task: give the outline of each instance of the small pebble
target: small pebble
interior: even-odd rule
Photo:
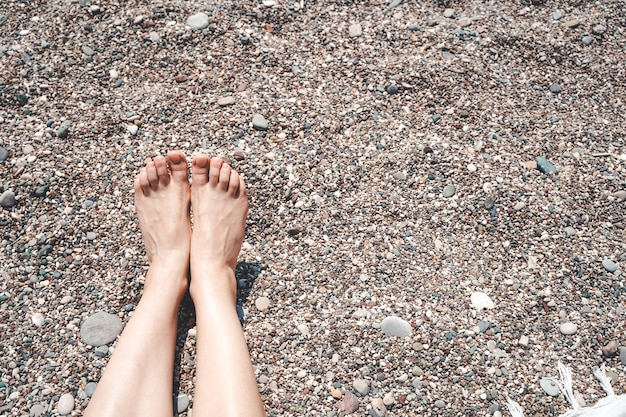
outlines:
[[[121,321],[117,316],[103,312],[97,312],[85,320],[81,326],[80,331],[82,340],[85,344],[96,347],[108,344],[114,340],[121,332],[123,328],[123,325]]]
[[[297,329],[302,335],[307,336],[310,334],[310,331],[307,325],[305,324],[301,324],[297,326]]]
[[[386,416],[387,412],[387,408],[382,399],[380,398],[374,398],[370,403],[371,409],[375,412],[377,417],[382,417]]]
[[[602,347],[602,352],[603,356],[607,357],[611,357],[616,356],[619,350],[619,347],[616,341],[610,341],[608,344]]]
[[[459,26],[464,27],[470,26],[472,23],[472,19],[467,17],[462,17],[464,18],[460,18],[458,21]]]
[[[591,36],[584,36],[582,39],[582,43],[586,45],[590,45],[596,40]]]
[[[383,397],[383,401],[384,405],[388,407],[394,404],[395,400],[393,393],[389,392]]]
[[[57,136],[62,139],[64,139],[68,137],[69,132],[70,122],[69,120],[64,120],[61,124],[57,132]]]
[[[406,321],[398,317],[394,316],[390,316],[385,318],[382,322],[380,327],[384,334],[391,336],[402,337],[406,337],[410,336],[412,332],[412,328],[410,324]]]
[[[35,326],[40,327],[44,325],[45,323],[45,317],[40,313],[34,313],[31,318],[32,321]]]
[[[349,26],[349,35],[351,38],[358,37],[362,35],[362,28],[360,24],[353,24]]]
[[[86,394],[88,397],[92,397],[96,389],[97,385],[97,383],[95,382],[91,382],[87,383],[84,390]]]
[[[495,307],[495,305],[491,299],[488,295],[482,292],[473,292],[470,297],[471,306],[476,310],[480,311],[484,309],[491,309]]]
[[[443,16],[447,18],[453,18],[455,15],[455,10],[450,8],[446,8],[443,13]]]
[[[139,128],[137,125],[133,124],[130,124],[126,126],[128,131],[131,135],[136,135],[138,132]]]
[[[617,264],[609,259],[606,259],[602,261],[602,265],[607,271],[612,273],[616,271],[617,269]]]
[[[7,160],[9,155],[9,154],[8,150],[4,147],[0,147],[0,162],[3,162]]]
[[[74,408],[75,403],[74,402],[74,398],[71,394],[67,393],[61,396],[58,403],[57,410],[60,415],[66,415],[71,413],[71,412]]]
[[[12,191],[8,190],[0,194],[0,206],[4,208],[10,208],[16,205],[16,200],[15,195]]]
[[[436,400],[434,404],[437,408],[444,408],[445,406],[445,402],[442,400]]]
[[[87,232],[86,234],[86,238],[91,241],[95,240],[97,236],[98,235],[94,232]]]
[[[549,88],[549,90],[553,93],[557,94],[562,92],[562,87],[557,83],[553,83]]]
[[[176,399],[175,404],[175,412],[179,414],[185,412],[187,409],[190,403],[190,398],[185,394],[179,394]]]
[[[233,105],[235,102],[235,98],[231,96],[226,96],[228,97],[220,97],[217,101],[218,105],[223,107],[226,106]]]
[[[626,190],[619,190],[614,193],[614,197],[620,202],[626,201]]]
[[[537,169],[541,172],[545,174],[555,174],[557,171],[556,167],[543,156],[540,156],[536,158],[537,165]]]
[[[353,383],[353,388],[362,396],[366,396],[369,392],[369,385],[366,380],[360,379],[356,379]]]
[[[269,307],[270,303],[270,302],[269,298],[265,297],[260,297],[255,300],[255,304],[256,308],[260,311],[264,311],[265,310]]]
[[[564,335],[572,335],[576,333],[578,329],[577,325],[573,323],[569,322],[565,322],[567,323],[563,323],[560,327],[560,332]]]
[[[269,124],[267,120],[260,114],[256,113],[253,117],[252,121],[253,127],[255,130],[262,131],[267,131],[268,129]]]
[[[540,381],[540,385],[543,390],[549,395],[555,397],[559,395],[560,391],[560,390],[557,384],[554,379],[550,378],[542,378]]]
[[[201,30],[209,26],[209,16],[204,13],[198,13],[191,16],[187,19],[186,25],[194,30]]]
[[[446,185],[443,190],[443,195],[446,199],[447,198],[454,196],[456,192],[456,188],[454,185],[448,184],[450,185]]]
[[[601,35],[605,33],[606,31],[606,27],[603,25],[600,24],[598,25],[593,26],[592,31],[593,34],[597,35]]]
[[[354,413],[359,407],[359,401],[357,397],[350,391],[346,391],[343,399],[338,406],[339,410],[343,412],[347,415]]]
[[[619,355],[620,361],[623,366],[626,366],[626,347],[620,347],[619,350]]]
[[[387,93],[391,95],[397,94],[399,90],[397,85],[393,84],[390,84],[387,88]]]
[[[43,405],[39,404],[34,404],[30,409],[29,413],[29,417],[40,417],[46,410],[46,409]]]

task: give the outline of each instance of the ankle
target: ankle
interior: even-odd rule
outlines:
[[[195,304],[211,303],[220,300],[224,301],[228,303],[236,304],[236,281],[234,269],[225,264],[203,263],[202,265],[194,264],[191,268],[191,274],[192,278],[189,288],[190,295]]]

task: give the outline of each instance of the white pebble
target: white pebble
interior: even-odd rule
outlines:
[[[576,324],[569,322],[565,323],[563,323],[560,327],[560,332],[565,335],[572,335],[576,333],[578,329]]]
[[[71,413],[71,412],[74,408],[74,398],[71,394],[67,393],[68,394],[65,394],[60,397],[57,409],[59,414],[62,415],[66,415]]]
[[[41,327],[45,322],[45,317],[40,313],[34,313],[31,319],[32,321],[37,327]]]
[[[472,307],[477,310],[480,311],[484,309],[491,309],[495,307],[493,302],[488,295],[482,292],[475,292],[471,294],[470,300]]]

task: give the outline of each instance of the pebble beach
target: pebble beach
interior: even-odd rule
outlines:
[[[591,372],[603,364],[616,394],[626,394],[626,8],[624,1],[308,0],[221,1],[0,0],[0,416],[81,416],[138,301],[148,265],[134,210],[133,179],[148,159],[178,148],[190,158],[199,151],[226,158],[246,180],[251,206],[237,274],[239,312],[267,416],[470,416],[508,417],[507,396],[519,403],[526,416],[559,416],[569,408],[555,381],[559,360],[570,368],[577,402],[591,406],[606,395]],[[193,416],[196,330],[193,304],[186,298],[180,312],[172,413]]]

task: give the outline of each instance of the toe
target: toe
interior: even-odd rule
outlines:
[[[222,158],[215,157],[210,160],[209,177],[209,184],[212,186],[217,186],[219,182],[221,169],[223,162]]]
[[[209,168],[210,162],[208,156],[205,154],[202,154],[195,156],[192,162],[192,181],[193,185],[205,185],[208,181]]]
[[[247,188],[244,180],[242,179],[244,178],[239,177],[239,183],[238,192],[239,192],[238,196],[243,196],[241,197],[247,198]]]
[[[166,186],[170,181],[170,177],[167,168],[166,159],[162,156],[158,156],[154,159],[154,163],[157,172],[159,185]]]
[[[218,188],[222,189],[223,191],[227,191],[228,189],[232,170],[229,164],[225,163],[223,163],[220,171],[219,178]]]
[[[139,186],[142,192],[147,197],[150,193],[150,184],[148,178],[147,170],[145,166],[144,168],[142,168],[136,180],[136,184],[138,183]]]
[[[188,172],[187,161],[185,156],[182,152],[178,151],[169,151],[167,161],[171,172],[171,176],[173,180],[178,181],[188,181]]]
[[[158,175],[156,167],[153,161],[150,161],[146,166],[147,177],[148,179],[149,185],[151,189],[156,190],[158,187]]]
[[[238,196],[239,189],[240,183],[240,179],[238,174],[235,170],[231,169],[229,182],[228,189],[228,193],[233,196]]]

